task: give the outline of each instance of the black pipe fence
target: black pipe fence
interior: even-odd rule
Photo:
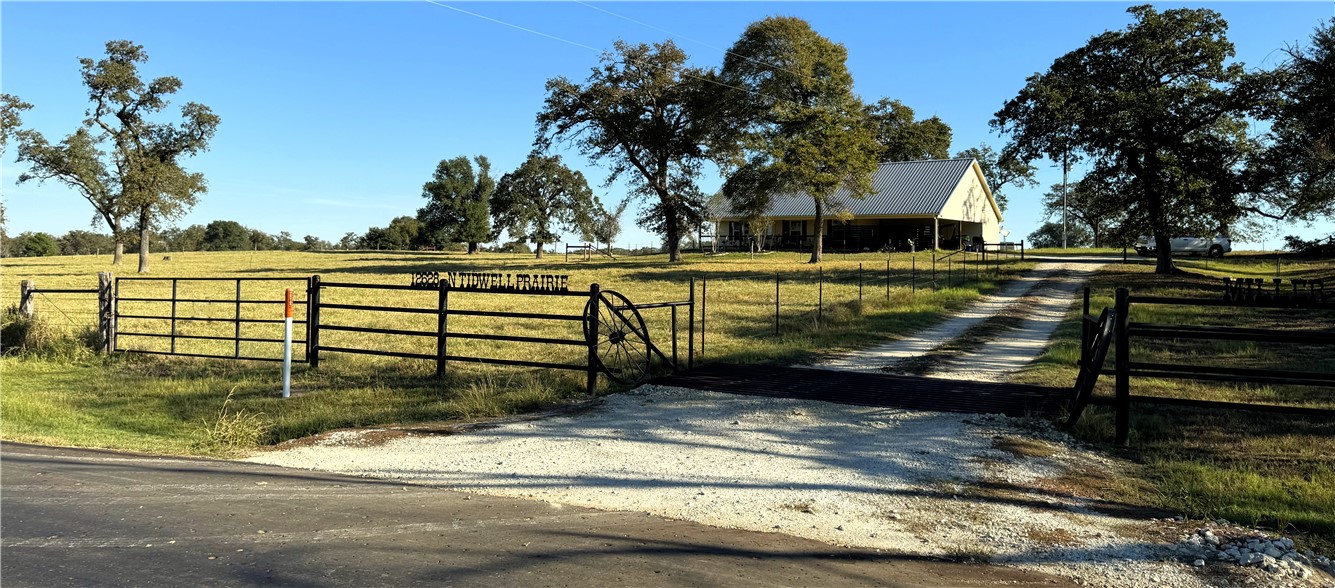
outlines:
[[[852,304],[853,309],[860,313],[864,305],[876,297],[890,304],[894,290],[901,290],[913,296],[922,290],[938,290],[972,285],[1000,277],[1019,258],[972,251],[956,251],[942,256],[934,256],[920,268],[917,256],[910,256],[907,267],[895,266],[892,254],[881,264],[859,263],[856,269],[834,269],[818,266],[814,273],[806,272],[800,274],[777,272],[770,274],[738,272],[712,278],[720,287],[752,282],[753,287],[747,289],[747,298],[757,304],[766,304],[772,309],[771,334],[782,337],[785,325],[807,325],[807,317],[818,329],[827,323],[826,315],[832,308]],[[757,300],[759,289],[768,287],[771,292],[763,301]]]
[[[1304,345],[1318,347],[1335,347],[1335,329],[1286,329],[1252,328],[1224,325],[1157,324],[1130,321],[1133,305],[1149,305],[1263,309],[1284,309],[1284,322],[1300,324],[1302,313],[1321,313],[1312,316],[1330,317],[1335,310],[1335,301],[1326,301],[1323,297],[1203,298],[1133,295],[1126,287],[1115,290],[1115,305],[1095,321],[1089,314],[1087,288],[1081,347],[1082,382],[1085,370],[1115,376],[1114,397],[1093,397],[1078,385],[1076,409],[1083,409],[1085,403],[1113,406],[1116,442],[1125,446],[1129,441],[1132,404],[1149,404],[1262,412],[1321,418],[1335,418],[1335,409],[1298,406],[1139,395],[1132,393],[1132,378],[1184,380],[1326,388],[1335,388],[1335,373],[1209,365],[1196,360],[1188,364],[1137,360],[1132,355],[1132,342],[1147,341],[1243,341],[1271,345]],[[1110,329],[1115,350],[1115,361],[1112,370],[1103,366]],[[1080,414],[1075,412],[1067,424],[1072,425]]]

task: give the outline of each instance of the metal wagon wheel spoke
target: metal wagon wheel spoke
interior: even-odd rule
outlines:
[[[651,353],[647,329],[641,315],[624,296],[614,291],[604,290],[586,306],[584,325],[585,335],[594,347],[594,359],[611,380],[624,384],[634,384],[644,381],[650,375]]]

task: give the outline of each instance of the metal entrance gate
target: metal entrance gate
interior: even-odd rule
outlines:
[[[309,327],[306,308],[310,282],[309,278],[191,278],[115,277],[111,350],[137,353],[266,361],[282,361],[284,292],[287,287],[294,290],[294,323],[298,337],[293,340],[293,362],[307,362]]]

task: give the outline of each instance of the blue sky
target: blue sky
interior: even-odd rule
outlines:
[[[847,46],[857,92],[867,101],[892,96],[915,109],[920,118],[937,114],[955,130],[952,152],[982,143],[999,147],[1005,142],[987,126],[992,114],[1022,87],[1026,78],[1098,33],[1127,25],[1126,3],[1006,3],[604,2],[591,6],[573,2],[440,2],[40,3],[0,2],[0,89],[33,104],[23,122],[54,141],[76,129],[88,106],[77,59],[101,57],[106,40],[128,39],[145,46],[151,60],[142,70],[146,78],[173,74],[185,82],[171,109],[192,100],[209,105],[223,119],[210,151],[186,162],[188,169],[205,173],[211,190],[179,226],[225,218],[273,233],[288,230],[298,239],[310,233],[332,241],[414,212],[422,204],[421,189],[439,160],[460,155],[488,155],[497,176],[518,166],[530,150],[547,79],[561,75],[582,82],[599,54],[616,39],[648,43],[672,37],[697,66],[720,66],[724,52],[751,22],[775,14],[803,17],[820,33]],[[1200,3],[1225,15],[1239,59],[1252,67],[1276,65],[1286,45],[1306,43],[1315,27],[1335,14],[1332,2]],[[20,172],[11,145],[0,169],[9,232],[44,231],[56,234],[88,227],[94,211],[78,195],[55,184],[14,186]],[[1010,206],[1003,225],[1017,239],[1043,222],[1039,199],[1045,186],[1061,182],[1060,170],[1040,161],[1042,187],[1009,190]],[[566,162],[584,171],[606,203],[625,197],[625,185],[601,186],[605,171],[571,151]],[[658,239],[636,226],[628,212],[620,246],[656,245]],[[1256,246],[1276,247],[1281,234],[1329,232],[1329,220],[1317,227],[1281,226]],[[459,12],[450,6],[563,39],[571,44]],[[712,169],[700,182],[711,193],[722,181]]]

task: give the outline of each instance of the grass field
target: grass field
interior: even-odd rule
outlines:
[[[220,454],[256,444],[268,444],[342,427],[477,417],[534,410],[583,397],[584,373],[526,369],[504,369],[452,361],[445,380],[434,379],[434,362],[332,353],[322,354],[320,369],[294,368],[295,399],[277,399],[279,372],[276,364],[148,356],[99,357],[66,343],[53,350],[0,359],[5,391],[0,401],[6,439],[175,453]],[[153,277],[291,277],[291,282],[242,282],[243,300],[282,300],[282,288],[295,287],[301,300],[306,276],[318,274],[326,281],[407,284],[413,271],[468,271],[568,274],[572,290],[587,290],[591,283],[620,292],[636,303],[685,300],[693,277],[704,310],[703,361],[791,363],[917,331],[995,287],[991,279],[978,279],[976,256],[968,256],[973,281],[961,285],[960,254],[941,264],[936,273],[938,289],[930,289],[931,253],[832,255],[822,267],[807,265],[791,254],[690,256],[684,264],[668,265],[664,256],[565,263],[559,258],[395,252],[244,252],[236,253],[173,253],[171,261],[155,261]],[[16,304],[19,279],[32,279],[40,289],[95,287],[97,271],[107,271],[108,257],[5,258],[0,306]],[[449,354],[583,364],[583,348],[451,339]],[[582,339],[581,323],[451,316],[450,332],[499,333]],[[458,293],[451,296],[451,308],[580,314],[584,299]],[[38,315],[54,330],[74,334],[93,325],[94,295],[53,295],[37,297]],[[321,323],[434,331],[435,316],[326,309]],[[435,308],[435,292],[327,289],[321,302]],[[321,345],[435,353],[432,339],[323,331]],[[122,281],[120,311],[123,315],[165,315],[170,304],[127,299],[168,297],[171,282]],[[235,282],[179,282],[177,297],[201,300],[235,297]],[[236,311],[234,304],[178,303],[177,316],[229,319]],[[207,336],[232,336],[234,325],[226,322],[177,321],[177,333]],[[669,350],[671,315],[666,308],[643,313],[655,341]],[[179,352],[221,354],[236,352],[231,341],[183,340],[177,342]],[[170,332],[170,320],[121,319],[120,332]],[[171,344],[167,339],[121,335],[119,348],[162,350]],[[243,304],[243,318],[278,318],[282,306]],[[269,343],[242,343],[241,355],[279,357],[279,346]],[[246,324],[242,337],[279,338],[279,325]],[[780,334],[774,334],[774,291],[776,274],[780,285]],[[687,316],[681,312],[678,346],[684,358]],[[1000,279],[1033,264],[1003,264]],[[863,266],[860,303],[858,267]]]
[[[1137,462],[1140,476],[1154,488],[1138,498],[1144,503],[1197,517],[1223,517],[1238,522],[1306,533],[1328,549],[1335,546],[1335,423],[1287,416],[1137,405],[1132,409],[1130,449],[1118,451]],[[1113,304],[1114,288],[1125,285],[1134,293],[1218,298],[1220,277],[1274,277],[1274,255],[1244,255],[1215,259],[1188,259],[1177,262],[1189,275],[1155,276],[1150,265],[1110,265],[1091,282],[1093,313]],[[1335,347],[1247,342],[1198,342],[1133,340],[1132,357],[1139,361],[1236,367],[1269,367],[1315,372],[1335,373]],[[1132,394],[1215,400],[1335,408],[1335,389],[1132,378]],[[1335,313],[1309,311],[1133,305],[1131,321],[1295,329],[1335,329]],[[1075,377],[1079,338],[1078,307],[1073,307],[1067,322],[1059,328],[1052,346],[1032,367],[1019,375],[1019,381],[1049,385],[1068,385]],[[1077,436],[1096,443],[1110,444],[1113,436],[1112,411],[1091,407],[1076,427]],[[1335,283],[1335,262],[1284,259],[1281,266],[1282,277],[1321,278]],[[1112,377],[1101,378],[1097,394],[1112,396]]]

